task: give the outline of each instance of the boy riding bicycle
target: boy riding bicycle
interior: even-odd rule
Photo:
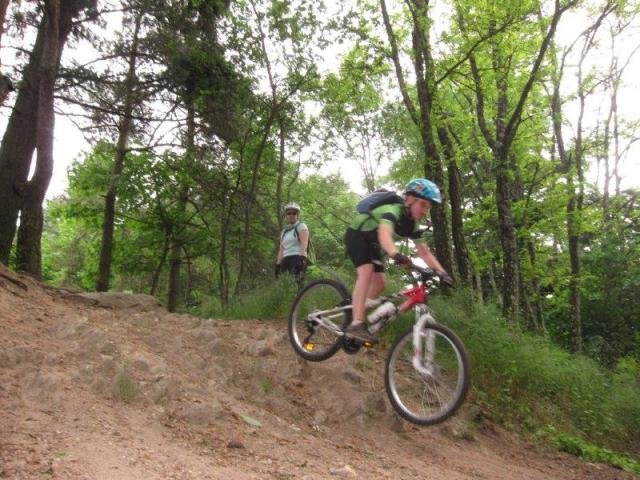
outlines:
[[[369,332],[364,322],[367,300],[374,299],[384,291],[386,280],[382,258],[382,250],[399,265],[408,265],[412,263],[409,257],[400,253],[394,242],[393,234],[412,239],[415,244],[417,254],[428,266],[436,271],[446,283],[453,284],[453,278],[444,269],[430,250],[422,236],[419,226],[419,220],[427,214],[433,203],[442,203],[441,194],[436,184],[427,179],[419,178],[410,181],[406,186],[401,202],[386,204],[375,207],[368,212],[357,215],[345,234],[345,243],[347,252],[357,269],[357,277],[352,294],[353,321],[345,330],[345,336],[365,342],[376,343],[378,339]]]

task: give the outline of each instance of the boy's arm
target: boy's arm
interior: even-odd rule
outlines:
[[[390,257],[392,257],[399,252],[395,244],[393,237],[394,232],[394,228],[392,224],[383,221],[379,224],[378,231],[378,240],[381,247]]]

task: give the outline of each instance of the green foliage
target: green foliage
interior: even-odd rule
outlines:
[[[559,449],[566,452],[589,461],[603,463],[615,466],[626,471],[640,474],[640,461],[629,456],[616,453],[608,449],[602,448],[588,443],[578,437],[564,434],[560,434],[555,437],[554,442]]]
[[[493,307],[483,307],[475,304],[468,293],[459,292],[452,298],[435,298],[432,303],[439,321],[453,328],[460,336],[470,353],[472,362],[473,401],[479,404],[492,420],[511,427],[535,432],[551,424],[561,430],[578,434],[592,442],[622,450],[639,443],[640,421],[640,385],[636,379],[630,379],[629,370],[635,368],[624,363],[619,374],[611,373],[587,357],[572,355],[554,345],[547,339],[507,327],[501,317]]]
[[[640,359],[640,319],[637,314],[640,307],[640,301],[636,293],[640,287],[640,238],[640,222],[637,195],[631,190],[611,199],[612,218],[603,224],[600,209],[592,209],[585,214],[585,218],[590,227],[585,229],[584,240],[582,287],[582,309],[583,335],[586,354],[613,368],[618,358],[630,356]],[[547,290],[551,296],[546,303],[546,323],[554,339],[562,345],[570,345],[570,331],[566,320],[568,313],[566,288],[568,267],[567,262],[555,256],[555,268],[545,274],[549,279]]]
[[[300,204],[302,208],[300,217],[309,227],[318,266],[323,267],[339,268],[349,261],[346,258],[343,243],[343,237],[347,226],[353,217],[355,209],[356,197],[348,188],[343,179],[334,175],[325,177],[318,175],[311,175],[302,181],[294,183],[291,190],[290,198]]]
[[[226,307],[222,306],[218,300],[210,299],[199,308],[197,313],[202,316],[213,318],[240,319],[270,319],[274,318],[287,319],[293,299],[296,294],[298,287],[293,277],[289,275],[281,275],[275,281],[271,280],[248,292],[236,298]]]

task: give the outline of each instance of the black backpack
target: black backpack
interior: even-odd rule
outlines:
[[[390,204],[404,204],[404,198],[394,192],[384,189],[378,189],[373,192],[368,194],[361,199],[356,206],[357,214],[368,214],[370,218],[372,218],[371,211],[380,206]],[[358,230],[363,226],[367,219],[366,219],[358,226]]]
[[[356,206],[356,209],[359,214],[369,213],[374,209],[382,205],[391,204],[402,204],[405,200],[395,192],[384,189],[378,189],[362,198]]]

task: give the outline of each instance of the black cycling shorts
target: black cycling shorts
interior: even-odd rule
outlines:
[[[280,271],[284,273],[284,272],[288,272],[293,274],[297,276],[300,275],[304,276],[304,274],[307,268],[307,258],[303,256],[299,255],[292,255],[283,258]]]
[[[355,230],[349,227],[345,234],[344,240],[347,253],[356,267],[366,264],[374,264],[374,272],[385,272],[381,248],[378,241],[377,230],[365,231]]]

